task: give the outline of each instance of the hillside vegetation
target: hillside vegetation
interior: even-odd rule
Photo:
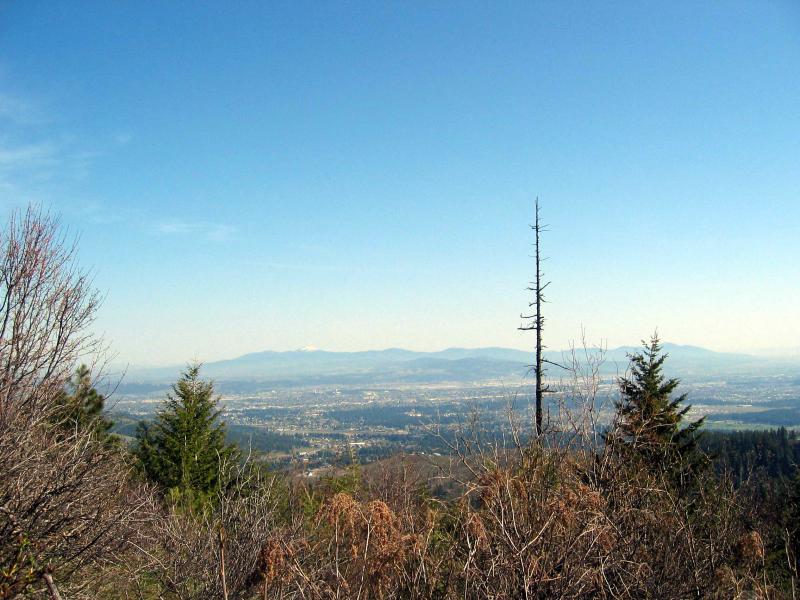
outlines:
[[[793,597],[800,540],[799,485],[794,485],[796,445],[790,432],[702,439],[703,420],[690,422],[678,381],[666,375],[669,363],[656,337],[632,353],[610,427],[597,423],[597,363],[573,364],[570,401],[551,406],[539,436],[511,413],[503,432],[487,431],[479,417],[465,420],[457,435],[440,435],[448,454],[432,459],[398,456],[363,469],[356,460],[320,479],[273,473],[227,438],[213,386],[193,364],[180,375],[155,417],[132,433],[130,446],[113,435],[91,377],[101,372],[102,345],[87,333],[100,301],[49,217],[33,210],[15,217],[0,238],[0,520],[0,598],[276,599],[391,598],[425,599],[612,598],[742,598]]]

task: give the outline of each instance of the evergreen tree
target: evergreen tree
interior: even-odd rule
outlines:
[[[104,439],[109,436],[109,431],[113,426],[113,422],[106,418],[104,411],[105,397],[94,387],[89,369],[86,365],[82,365],[76,369],[73,376],[67,383],[59,399],[53,420],[66,429],[76,429],[85,430],[90,427],[98,438]]]
[[[224,423],[219,420],[218,399],[214,395],[213,382],[200,380],[198,363],[189,366],[167,396],[164,406],[157,414],[153,422],[140,424],[137,431],[138,442],[135,452],[146,475],[164,489],[172,499],[196,506],[205,503],[213,492],[223,483],[222,470],[223,463],[238,459],[238,448],[232,444],[226,444]]]
[[[668,355],[662,354],[658,336],[654,334],[649,343],[643,341],[643,351],[630,355],[630,375],[619,379],[620,399],[616,404],[617,414],[616,437],[625,449],[641,457],[650,468],[673,475],[684,484],[689,476],[707,464],[707,459],[698,447],[699,431],[705,418],[684,424],[685,417],[692,406],[685,404],[686,394],[672,397],[679,384],[679,379],[666,379],[663,373],[663,367]]]

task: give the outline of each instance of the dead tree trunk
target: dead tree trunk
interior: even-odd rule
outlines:
[[[535,309],[534,314],[528,315],[520,314],[521,319],[527,320],[530,324],[520,326],[519,330],[528,331],[532,330],[536,332],[535,363],[531,366],[535,376],[535,392],[536,430],[537,436],[541,436],[543,429],[543,395],[550,390],[543,382],[544,371],[543,366],[546,361],[543,356],[542,332],[544,323],[544,318],[542,314],[542,305],[545,301],[543,292],[550,282],[542,283],[543,275],[541,268],[540,235],[547,227],[540,224],[539,202],[537,197],[535,205],[535,221],[531,227],[535,233],[534,247],[535,269],[535,276],[527,290],[534,293],[534,298],[528,306]]]

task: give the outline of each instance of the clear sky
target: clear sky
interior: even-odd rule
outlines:
[[[91,2],[25,1],[0,3],[0,206],[5,213],[32,200],[51,208],[80,239],[80,258],[106,296],[97,324],[124,362],[145,365],[216,359],[264,349],[283,350],[310,345],[338,351],[398,346],[429,351],[450,346],[530,346],[533,336],[516,331],[531,272],[529,223],[537,194],[551,230],[543,240],[551,286],[546,342],[561,348],[585,326],[591,339],[614,345],[634,343],[658,327],[664,339],[726,351],[800,346],[800,4],[796,2],[282,2]]]

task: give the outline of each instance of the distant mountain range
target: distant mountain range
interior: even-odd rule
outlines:
[[[497,347],[479,348],[452,348],[435,352],[419,352],[396,348],[381,350],[353,352],[335,352],[313,349],[282,352],[267,351],[248,354],[233,359],[205,363],[202,374],[230,387],[232,382],[269,383],[274,386],[285,385],[358,384],[393,383],[472,382],[491,380],[514,380],[525,376],[534,357],[533,352]],[[743,354],[721,353],[698,347],[664,343],[663,348],[670,356],[667,363],[667,372],[683,377],[756,370],[775,365],[770,359]],[[120,392],[133,391],[138,384],[147,387],[174,381],[181,367],[132,370],[125,378]],[[627,355],[640,349],[626,346],[608,350],[605,355],[604,372],[608,374],[624,371],[628,363]],[[554,362],[563,362],[563,353],[548,352],[545,357]]]

